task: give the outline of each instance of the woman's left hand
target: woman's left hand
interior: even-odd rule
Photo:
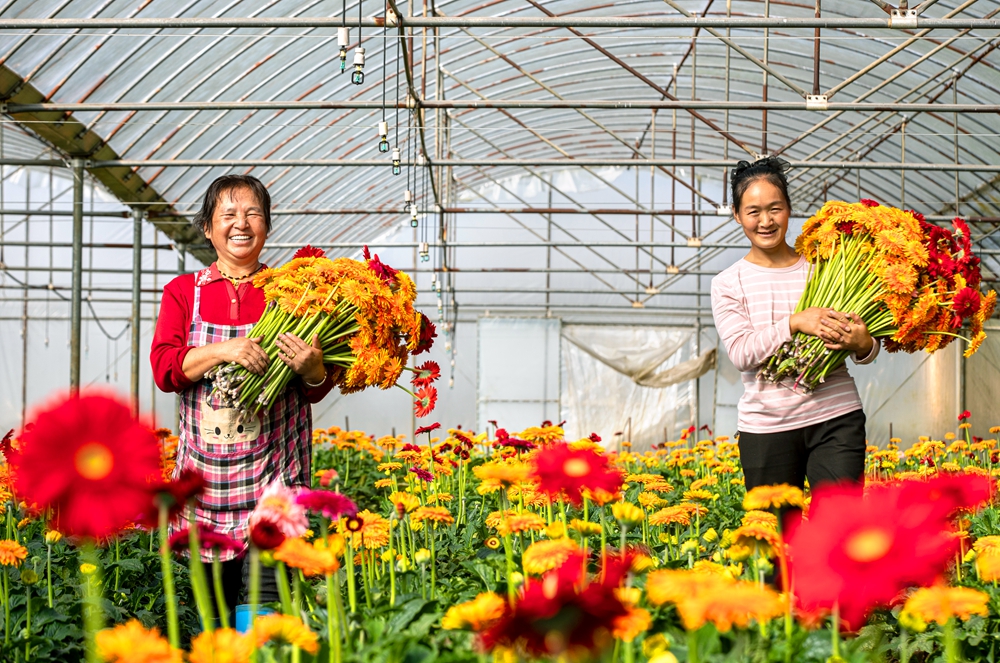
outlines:
[[[323,352],[318,335],[314,335],[312,343],[308,344],[293,334],[287,333],[278,335],[275,342],[279,350],[278,357],[295,373],[303,377],[305,381],[315,385],[325,380],[326,372],[323,362]]]
[[[843,313],[832,310],[821,319],[820,323],[829,336],[836,340],[824,343],[826,349],[835,350],[846,350],[862,357],[867,356],[871,351],[874,342],[863,319],[855,313]]]

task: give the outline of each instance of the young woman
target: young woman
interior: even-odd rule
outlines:
[[[816,306],[793,314],[808,279],[809,264],[785,241],[791,208],[784,171],[787,162],[771,157],[753,163],[741,162],[730,176],[734,215],[752,245],[748,255],[714,277],[710,293],[716,329],[734,366],[740,371],[745,391],[738,404],[739,448],[748,491],[755,486],[785,483],[802,487],[807,477],[812,487],[822,482],[863,481],[866,442],[865,417],[856,385],[845,367],[831,373],[812,394],[793,389],[791,384],[776,384],[756,380],[757,368],[797,331],[819,337],[830,350],[851,350],[854,363],[867,365],[877,357],[879,346],[858,316]]]

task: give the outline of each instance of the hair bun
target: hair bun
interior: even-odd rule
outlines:
[[[773,172],[783,174],[787,172],[791,167],[791,163],[782,158],[775,156],[764,156],[752,162],[744,160],[739,161],[731,173],[730,180],[731,185],[734,185],[743,178],[768,172]]]

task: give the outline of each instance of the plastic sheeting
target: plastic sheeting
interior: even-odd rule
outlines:
[[[675,439],[681,428],[690,425],[694,400],[694,380],[659,388],[645,387],[637,384],[627,372],[613,367],[576,343],[584,339],[590,348],[598,348],[624,367],[635,370],[660,359],[651,369],[655,372],[666,371],[688,361],[693,353],[693,332],[689,329],[631,326],[566,325],[563,336],[569,341],[562,344],[563,381],[561,418],[566,420],[566,439],[585,437],[594,432],[601,436],[606,446],[613,448],[618,440],[615,433],[622,433],[622,439],[630,439],[634,449],[645,449],[668,438]]]
[[[611,328],[575,325],[564,327],[562,337],[602,363],[627,376],[640,386],[656,388],[663,388],[682,382],[698,378],[715,367],[716,349],[712,348],[691,359],[661,370],[663,363],[685,345],[691,338],[679,339],[661,346],[622,346],[619,331]]]

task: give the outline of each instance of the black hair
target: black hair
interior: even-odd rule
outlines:
[[[224,194],[243,188],[250,190],[261,206],[267,232],[271,231],[271,201],[269,193],[263,183],[254,176],[230,174],[221,176],[214,180],[209,186],[205,194],[201,208],[195,215],[192,224],[204,234],[211,229],[212,220],[217,204]]]
[[[730,177],[731,189],[731,197],[734,213],[739,213],[742,197],[752,183],[758,180],[763,179],[775,186],[782,194],[790,210],[791,204],[785,172],[790,167],[790,163],[778,157],[770,156],[751,162],[741,160],[733,170]]]

